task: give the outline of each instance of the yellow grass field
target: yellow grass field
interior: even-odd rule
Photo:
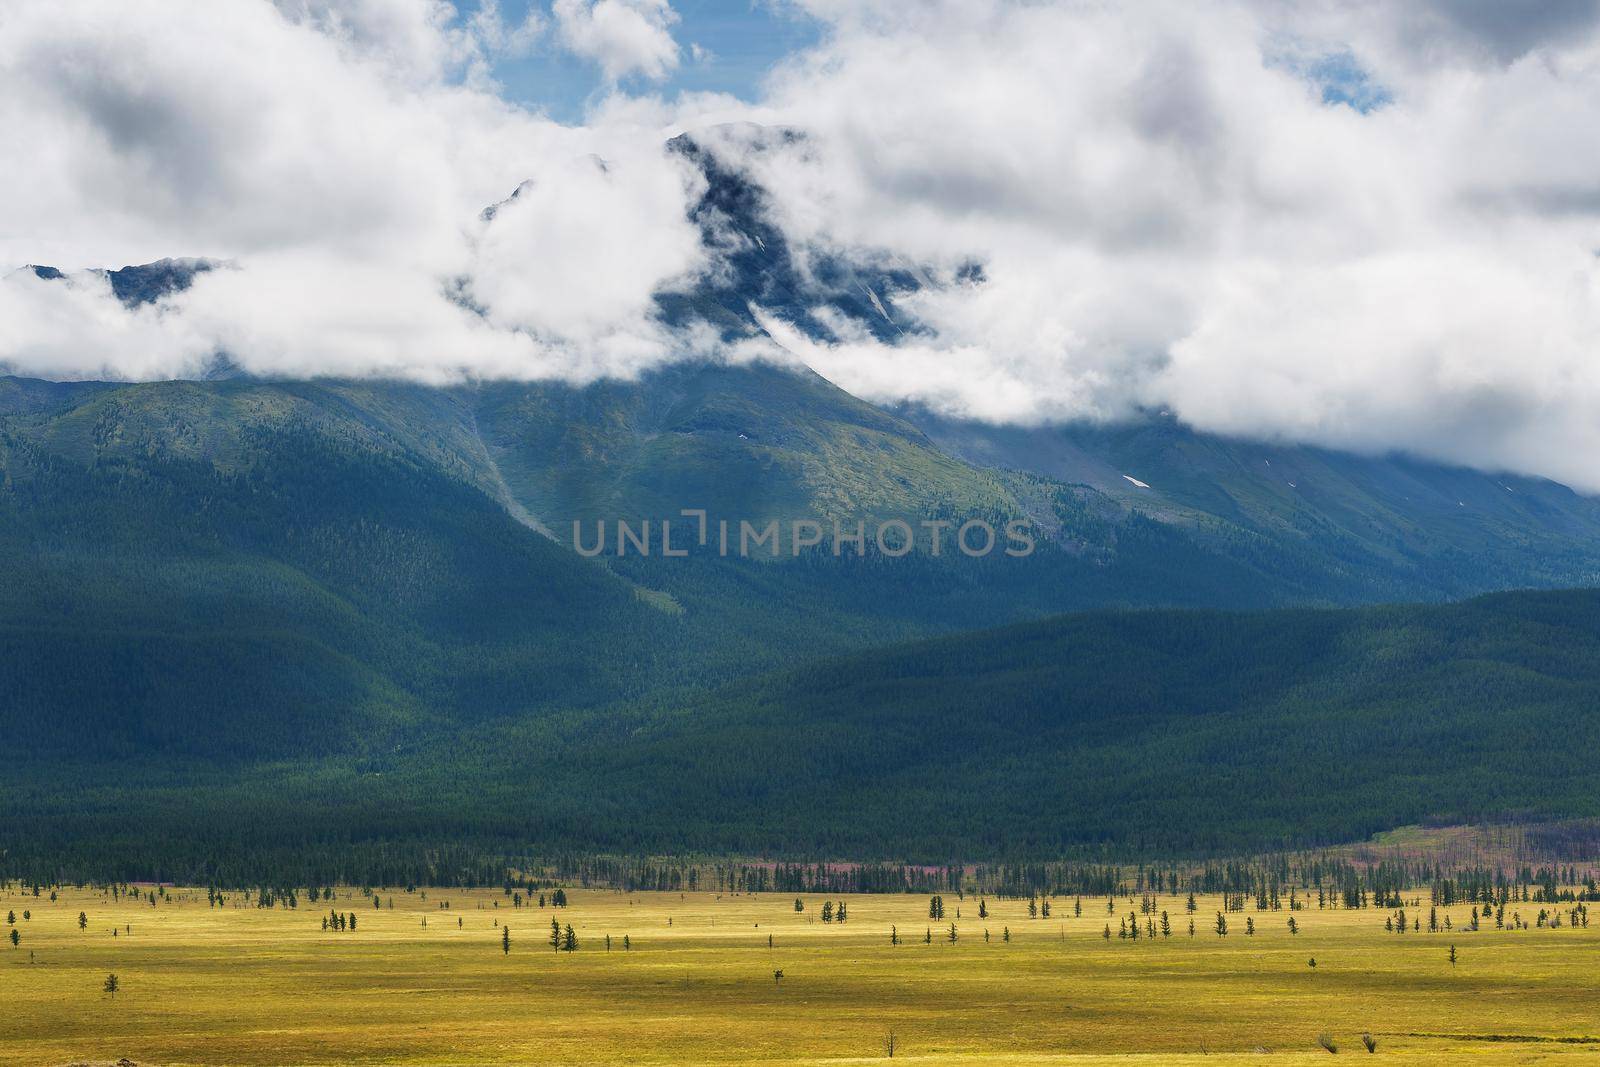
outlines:
[[[1162,897],[1173,937],[1119,941],[1114,931],[1138,903],[1119,899],[1108,942],[1106,901],[1056,898],[1050,920],[1028,920],[1026,900],[987,900],[989,918],[978,919],[978,899],[945,897],[960,940],[947,942],[949,923],[933,924],[934,943],[926,944],[928,897],[850,896],[846,924],[820,922],[823,897],[809,896],[798,915],[790,895],[655,894],[571,889],[568,908],[518,908],[499,890],[380,891],[381,909],[355,890],[341,890],[332,907],[359,917],[355,931],[323,932],[327,901],[258,909],[233,893],[225,907],[208,907],[205,890],[173,890],[154,906],[80,889],[35,898],[11,888],[0,908],[15,913],[20,945],[0,941],[0,1064],[21,1065],[133,1060],[139,1064],[845,1064],[883,1061],[892,1031],[898,1060],[920,1064],[1187,1064],[1324,1062],[1319,1034],[1330,1034],[1342,1056],[1365,1057],[1363,1031],[1377,1038],[1376,1056],[1404,1063],[1600,1063],[1600,926],[1576,928],[1544,929],[1467,932],[1468,906],[1448,908],[1455,932],[1429,934],[1424,891],[1421,933],[1384,933],[1384,910],[1297,911],[1298,936],[1287,931],[1288,912],[1232,912],[1225,940],[1211,930],[1220,898],[1201,898],[1192,939],[1182,897]],[[555,953],[548,943],[552,916],[575,928],[579,951]],[[1541,904],[1508,905],[1531,924]],[[121,987],[113,996],[102,989],[113,971]],[[512,930],[509,955],[498,923]]]

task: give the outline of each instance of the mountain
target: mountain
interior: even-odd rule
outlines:
[[[1253,606],[1449,599],[1502,588],[1590,585],[1600,579],[1600,501],[1540,479],[1488,474],[1394,455],[1372,456],[1206,435],[1154,411],[1120,423],[1017,428],[958,421],[915,408],[887,411],[862,402],[802,368],[691,362],[624,380],[577,387],[556,383],[486,383],[472,389],[434,390],[388,383],[322,382],[310,387],[342,413],[491,496],[523,524],[570,543],[573,522],[668,520],[687,507],[754,524],[797,518],[916,522],[931,517],[1028,518],[1052,545],[1048,579],[1030,575],[1009,617],[1109,604]],[[743,125],[676,136],[666,147],[701,172],[704,190],[689,210],[713,266],[689,290],[658,293],[659,316],[670,326],[712,328],[728,339],[760,335],[766,316],[780,317],[814,338],[831,339],[841,323],[890,343],[923,329],[899,304],[904,293],[956,280],[864,250],[846,254],[791,245],[747,160],[805,141],[802,131]],[[150,301],[179,292],[211,261],[167,260],[108,273],[124,302]],[[720,574],[718,567],[666,570],[636,561],[612,566],[682,604],[684,573]],[[951,629],[1004,622],[1007,613],[975,606]],[[982,266],[975,263],[956,273],[963,281],[982,284]],[[498,204],[483,212],[483,226],[497,225]],[[1016,600],[1009,589],[978,600]]]
[[[9,855],[101,857],[123,876],[183,864],[189,877],[303,862],[409,863],[453,840],[483,856],[526,848],[699,849],[857,856],[1043,855],[1092,846],[1207,850],[1348,837],[1429,816],[1589,813],[1586,772],[1566,757],[1588,741],[1593,594],[1517,595],[1445,607],[1440,602],[1500,589],[1594,585],[1600,573],[1600,503],[1556,484],[1422,462],[1207,436],[1159,412],[1116,424],[1006,429],[870,405],[798,365],[682,361],[622,382],[480,382],[447,388],[381,380],[264,380],[239,373],[223,355],[208,381],[59,383],[0,376],[0,730],[21,769],[0,796],[33,830],[0,838]],[[917,266],[789,248],[758,186],[693,137],[671,145],[703,170],[707,191],[690,213],[723,268],[657,302],[663,321],[748,337],[773,313],[820,337],[842,318],[886,341],[920,329],[897,298],[941,279]],[[881,548],[795,550],[793,524],[1028,522],[1035,550],[1021,557]],[[109,272],[118,298],[133,303],[170,299],[211,263],[166,261]],[[780,523],[776,551],[746,557],[695,541],[683,509],[704,509],[708,526]],[[655,530],[654,551],[623,551],[619,521]],[[170,809],[178,815],[132,829],[128,812]],[[1395,601],[1432,602],[1432,607],[1310,611]],[[663,521],[686,557],[660,551]],[[606,549],[579,551],[604,525]]]
[[[1594,550],[1600,519],[1600,501],[1549,480],[1461,469],[1400,455],[1362,455],[1307,446],[1243,440],[1196,432],[1165,413],[1152,413],[1120,423],[1026,428],[999,427],[939,417],[922,409],[901,412],[945,451],[980,466],[1028,471],[1092,488],[1156,518],[1198,533],[1232,528],[1305,554],[1312,567],[1339,574],[1356,598],[1457,597],[1496,586],[1593,584],[1599,579]]]
[[[94,271],[109,280],[114,295],[125,305],[131,307],[154,303],[163,297],[188,289],[196,275],[215,269],[219,264],[203,259],[173,259],[169,258],[147,264],[131,265],[119,269]],[[65,279],[65,274],[59,268],[45,265],[30,265],[24,268],[41,280],[52,281]]]
[[[4,394],[26,413],[0,418],[0,562],[9,578],[0,594],[0,703],[6,730],[30,751],[106,756],[154,750],[248,758],[380,744],[434,721],[617,698],[643,684],[675,649],[674,628],[627,583],[524,528],[490,498],[325,402],[319,393],[247,383],[179,383],[100,389],[10,383]],[[600,637],[637,650],[626,660],[597,652],[589,641]]]
[[[617,701],[669,686],[725,679],[866,645],[1106,603],[1265,603],[1267,598],[1225,559],[1208,559],[1180,535],[1055,486],[1024,501],[1012,482],[944,456],[905,422],[854,400],[816,377],[766,368],[677,367],[634,385],[500,385],[444,390],[395,383],[218,381],[115,384],[0,379],[0,561],[10,578],[0,596],[4,724],[36,747],[109,753],[158,742],[217,757],[371,749],[422,727]],[[1018,514],[1047,509],[1058,538],[1027,559],[834,557],[825,550],[785,559],[581,557],[566,544],[572,518],[670,516],[689,503],[729,517]],[[274,729],[237,734],[228,718],[270,719]]]
[[[437,786],[486,776],[510,795],[537,794],[543,827],[507,820],[508,836],[554,844],[582,824],[585,837],[609,848],[942,860],[1061,855],[1105,844],[1119,851],[1173,855],[1321,845],[1411,823],[1600,815],[1600,770],[1591,758],[1600,734],[1600,591],[1497,594],[1458,604],[1245,613],[1174,611],[1088,613],[877,650],[724,687],[692,701],[611,712],[603,723],[513,723],[463,743],[443,769],[418,760],[396,770]]]
[[[1506,593],[1452,605],[1235,613],[1176,611],[1089,613],[868,651],[676,696],[452,727],[384,752],[227,766],[171,754],[132,756],[98,769],[76,761],[30,758],[8,775],[0,851],[14,870],[219,880],[278,877],[401,884],[409,877],[482,877],[514,855],[699,853],[939,862],[1113,856],[1196,856],[1328,844],[1415,822],[1600,816],[1600,773],[1590,756],[1600,737],[1600,592]]]

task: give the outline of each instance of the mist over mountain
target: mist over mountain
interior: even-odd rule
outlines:
[[[1326,841],[1407,818],[1592,814],[1590,775],[1564,754],[1550,783],[1515,782],[1568,725],[1584,741],[1600,545],[1600,383],[1590,351],[1600,315],[1593,149],[1569,134],[1600,122],[1600,22],[1587,12],[1508,23],[1433,2],[1355,19],[1336,4],[805,4],[822,31],[744,97],[654,91],[680,67],[667,4],[636,15],[625,40],[573,3],[548,25],[433,5],[182,3],[138,13],[95,0],[76,21],[38,0],[0,12],[0,142],[21,160],[0,188],[0,727],[27,767],[0,795],[53,825],[81,861],[127,830],[122,807],[198,796],[210,839],[250,840],[230,811],[289,794],[292,825],[353,804],[349,826],[308,835],[319,855],[451,837],[488,850],[528,845],[884,853],[940,779],[965,813],[901,839],[922,858],[1113,845],[1208,850]],[[572,122],[509,101],[494,72],[536,40],[592,64],[606,81]],[[898,551],[870,530],[954,528],[1026,529],[1031,552]],[[1185,804],[1232,813],[1157,840],[1141,825]],[[1320,777],[1352,784],[1294,792],[1262,723]],[[165,856],[199,878],[219,854],[177,832]],[[1471,741],[1517,722],[1531,725],[1498,767]],[[776,529],[769,551],[719,551],[717,530]],[[1052,796],[1049,821],[1077,828],[1040,830],[1007,783]],[[282,857],[295,837],[258,823],[253,840]],[[1296,823],[1279,799],[1337,809]],[[815,796],[816,816],[795,816],[784,790]],[[1148,758],[1117,755],[1157,726]],[[1238,805],[1232,780],[1270,799]],[[529,790],[548,824],[515,808]]]

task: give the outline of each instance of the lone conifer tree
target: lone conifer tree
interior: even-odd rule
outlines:
[[[510,950],[511,942],[509,927],[503,927],[502,942],[503,953],[508,955]]]

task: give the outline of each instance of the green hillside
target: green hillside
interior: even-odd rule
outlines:
[[[1184,539],[1150,523],[1122,523],[1116,560],[1049,545],[1032,560],[836,559],[825,553],[779,563],[712,559],[587,560],[537,531],[528,505],[555,506],[527,488],[540,432],[570,442],[609,419],[491,415],[501,437],[482,433],[478,409],[551,402],[555,386],[445,391],[385,383],[174,382],[116,386],[59,384],[0,379],[0,568],[0,724],[26,752],[181,753],[242,758],[378,750],[420,727],[615,702],[674,686],[703,685],[864,645],[997,623],[1082,605],[1160,600],[1249,602],[1260,592],[1224,567],[1209,567]],[[782,378],[800,397],[769,389],[794,421],[754,414],[783,445],[728,457],[718,431],[692,431],[670,418],[694,420],[752,390],[759,377],[739,376],[726,388],[691,375],[695,395],[612,435],[636,459],[591,469],[555,453],[539,469],[552,486],[571,475],[592,486],[699,468],[710,492],[696,498],[724,514],[819,514],[825,497],[865,508],[1010,508],[996,479],[934,453],[911,431],[851,400],[832,424],[815,407],[843,395],[817,380]],[[790,470],[767,479],[782,495],[729,493],[740,464]],[[642,499],[631,491],[613,498],[630,518]],[[1085,514],[1065,497],[1060,515]]]
[[[1600,592],[1496,595],[1456,605],[1232,614],[1162,611],[1073,616],[872,652],[730,687],[697,700],[628,710],[594,722],[519,724],[459,747],[475,756],[445,763],[452,778],[483,777],[538,795],[541,820],[516,831],[553,846],[580,811],[585,834],[611,847],[915,859],[1056,855],[1098,845],[1170,854],[1325,844],[1416,821],[1600,815],[1600,713]],[[417,763],[408,772],[428,781],[433,770]]]
[[[1336,589],[1331,602],[1455,598],[1499,587],[1595,585],[1600,579],[1600,501],[1548,480],[1449,467],[1399,455],[1370,456],[1299,445],[1235,439],[1196,432],[1163,412],[1107,426],[1083,423],[1037,428],[1000,427],[943,419],[922,410],[905,414],[941,448],[978,466],[1022,470],[1095,489],[1122,504],[1191,532],[1204,543],[1260,554],[1261,566],[1276,570],[1287,559],[1311,584],[1306,593]]]
[[[383,382],[52,383],[0,378],[0,732],[11,756],[0,866],[68,861],[131,876],[159,869],[188,878],[298,864],[415,871],[448,842],[476,860],[525,850],[734,851],[825,857],[1043,856],[1084,849],[1203,851],[1341,839],[1430,818],[1592,813],[1595,780],[1578,755],[1594,742],[1595,593],[1520,594],[1457,605],[1329,611],[1264,609],[1585,581],[1600,554],[1593,502],[1562,489],[1394,460],[1315,455],[1324,496],[1282,508],[1239,444],[1168,430],[1072,431],[1111,470],[1135,460],[1151,491],[957,458],[959,449],[810,375],[762,366],[681,365],[626,384],[499,383],[442,389]],[[730,518],[1030,516],[1043,536],[1030,558],[812,553],[776,560],[581,557],[565,543],[571,519],[660,518],[690,505]]]
[[[1090,613],[861,653],[689,695],[415,732],[411,741],[383,753],[258,762],[226,773],[216,761],[147,755],[104,765],[80,758],[30,762],[6,789],[16,820],[0,840],[13,865],[66,862],[106,870],[210,876],[281,866],[360,879],[436,862],[446,841],[464,858],[591,851],[734,853],[822,859],[1037,859],[1077,854],[1197,854],[1327,844],[1418,821],[1600,816],[1600,715],[1600,592],[1501,594],[1455,605],[1232,613],[1177,611]]]

